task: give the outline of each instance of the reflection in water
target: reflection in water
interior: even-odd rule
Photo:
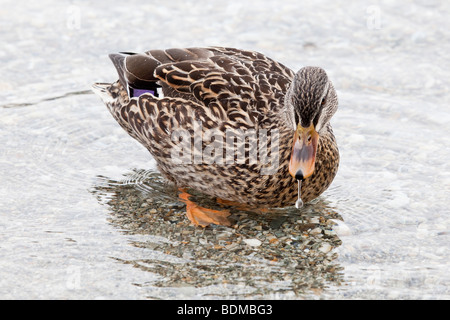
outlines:
[[[213,225],[206,228],[192,226],[185,215],[185,204],[178,199],[178,192],[173,186],[166,184],[160,174],[152,171],[137,170],[120,181],[114,181],[101,176],[93,191],[99,201],[108,205],[111,210],[111,223],[128,234],[148,235],[148,239],[132,241],[133,246],[148,249],[148,259],[128,260],[116,258],[117,260],[145,271],[160,274],[161,280],[150,283],[138,284],[143,286],[170,287],[188,286],[192,287],[245,285],[250,296],[293,292],[297,294],[310,291],[317,293],[331,284],[336,285],[342,281],[342,268],[334,261],[337,256],[333,249],[340,245],[341,241],[333,230],[334,220],[342,218],[322,200],[306,205],[300,212],[294,208],[272,210],[263,214],[241,210],[221,204],[203,196],[190,192],[195,198],[196,202],[205,207],[217,209],[225,208],[231,212],[232,227],[217,226]]]

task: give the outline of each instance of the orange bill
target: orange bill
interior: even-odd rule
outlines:
[[[303,180],[309,177],[313,174],[315,167],[315,162],[319,136],[312,124],[309,128],[304,128],[299,124],[294,135],[293,146],[289,166],[289,172],[296,180]]]

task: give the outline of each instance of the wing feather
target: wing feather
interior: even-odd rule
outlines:
[[[294,75],[290,69],[258,52],[240,50],[231,48],[212,47],[210,48],[192,48],[182,49],[152,50],[142,54],[129,56],[129,62],[126,69],[130,74],[139,74],[140,81],[158,81],[162,86],[165,97],[161,98],[143,96],[149,101],[145,101],[139,98],[139,106],[142,102],[143,107],[134,107],[140,110],[129,109],[124,115],[132,125],[133,129],[138,131],[140,139],[147,139],[142,131],[144,119],[155,122],[147,124],[155,139],[177,126],[182,127],[188,125],[187,119],[203,120],[210,126],[220,127],[227,123],[228,126],[237,127],[255,128],[259,126],[258,122],[269,114],[275,114],[283,104],[284,97]],[[141,66],[152,66],[153,71],[147,70],[143,72],[137,68]],[[152,126],[161,128],[161,132],[156,132]],[[175,120],[169,120],[171,116]],[[137,118],[138,114],[141,120]]]

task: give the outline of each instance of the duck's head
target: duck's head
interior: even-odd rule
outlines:
[[[293,140],[293,144],[289,167],[290,174],[297,180],[303,180],[309,177],[314,173],[317,148],[320,137],[321,131],[327,130],[327,124],[336,111],[338,106],[337,95],[334,88],[325,71],[319,67],[304,67],[297,72],[286,95],[285,100],[287,119],[289,123],[295,131]]]

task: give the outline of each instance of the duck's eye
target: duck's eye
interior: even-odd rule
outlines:
[[[298,114],[296,113],[298,112],[294,112],[294,119],[296,124],[299,124],[300,122],[300,118]]]
[[[323,107],[326,103],[326,98],[323,98],[321,102],[321,104]]]

